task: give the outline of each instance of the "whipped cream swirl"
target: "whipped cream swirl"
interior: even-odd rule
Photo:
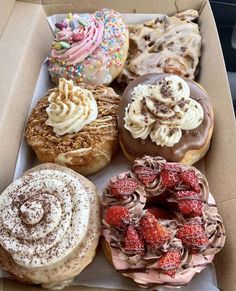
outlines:
[[[76,133],[80,131],[83,127],[95,121],[98,115],[98,109],[96,101],[93,95],[89,90],[73,85],[72,80],[68,81],[63,78],[59,80],[59,84],[58,88],[52,90],[52,92],[48,98],[49,102],[49,106],[46,110],[48,117],[46,124],[53,127],[54,132],[59,135],[63,135],[67,133]]]
[[[90,212],[90,207],[88,194],[82,184],[78,183],[78,179],[67,173],[56,170],[45,169],[40,171],[35,171],[25,175],[9,186],[0,196],[0,244],[6,251],[10,253],[15,262],[20,265],[26,267],[39,267],[54,264],[66,257],[81,243],[86,233],[88,225]]]
[[[204,112],[200,103],[190,97],[190,89],[186,81],[175,75],[171,75],[162,79],[159,83],[151,85],[142,85],[140,84],[133,89],[132,93],[132,101],[126,109],[125,116],[125,127],[131,134],[135,138],[145,139],[149,136],[157,145],[170,147],[179,142],[182,136],[182,131],[196,129],[201,123],[204,116]]]

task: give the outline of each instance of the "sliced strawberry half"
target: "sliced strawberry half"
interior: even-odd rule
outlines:
[[[124,242],[124,249],[127,254],[132,255],[140,254],[141,256],[144,252],[144,244],[142,240],[139,236],[138,233],[133,226],[129,226],[128,228]]]
[[[162,273],[169,275],[171,277],[175,277],[175,275],[180,265],[181,259],[181,253],[179,249],[172,249],[174,250],[170,250],[162,256],[158,262],[158,268],[160,268]]]
[[[170,189],[176,187],[180,182],[179,173],[174,171],[164,170],[162,170],[160,174],[161,185],[162,185],[166,188]]]
[[[205,249],[209,243],[209,241],[205,232],[203,228],[200,224],[195,224],[187,223],[178,229],[178,230],[176,234],[176,237],[180,239],[186,247],[190,248],[191,249],[195,252],[198,250]]]
[[[129,224],[130,220],[130,214],[128,208],[120,206],[114,205],[116,206],[112,206],[107,209],[105,215],[105,221],[109,224],[115,227],[123,227],[128,224]]]
[[[112,194],[119,199],[125,198],[124,197],[132,194],[136,190],[138,186],[138,182],[133,178],[129,178],[125,177],[126,178],[123,178],[111,183],[109,187]]]
[[[170,235],[167,229],[158,222],[154,215],[147,211],[144,216],[140,219],[140,232],[143,239],[149,244],[153,247],[158,247],[162,245],[167,242],[170,238]]]
[[[161,208],[157,207],[152,207],[154,208],[148,208],[147,211],[154,215],[156,219],[171,219],[174,217],[170,214],[171,213]]]
[[[156,171],[148,167],[143,166],[139,166],[132,170],[135,173],[145,186],[146,186],[155,180],[158,175],[158,171]]]
[[[187,170],[179,174],[180,179],[194,191],[199,193],[201,190],[198,179],[196,175],[195,171],[191,170]]]
[[[178,206],[181,213],[187,215],[194,216],[192,217],[198,216],[202,216],[202,211],[203,203],[201,199],[202,199],[202,195],[193,191],[178,191],[175,195],[178,202]]]

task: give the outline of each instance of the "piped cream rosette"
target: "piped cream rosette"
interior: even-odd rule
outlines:
[[[91,123],[96,120],[98,114],[98,110],[96,101],[92,93],[88,90],[74,85],[72,80],[67,81],[67,80],[63,78],[59,80],[59,84],[58,89],[53,91],[48,98],[50,103],[46,111],[48,115],[48,119],[46,122],[46,124],[53,127],[53,130],[56,134],[63,135],[67,133],[76,133],[80,131],[84,126]]]
[[[91,261],[95,254],[95,250],[98,240],[100,232],[99,205],[95,187],[90,181],[71,170],[63,167],[52,164],[45,164],[35,168],[11,184],[0,196],[0,248],[1,257],[0,261],[3,268],[9,271],[17,277],[24,281],[36,283],[55,283],[71,279],[76,275]]]
[[[190,97],[190,90],[189,86],[185,80],[175,75],[171,75],[164,78],[156,84],[150,85],[139,85],[134,88],[132,94],[132,103],[130,103],[126,109],[125,116],[125,127],[131,134],[135,138],[145,139],[150,135],[151,140],[158,145],[170,147],[179,142],[182,136],[184,130],[191,130],[197,128],[202,122],[204,113],[201,104]]]

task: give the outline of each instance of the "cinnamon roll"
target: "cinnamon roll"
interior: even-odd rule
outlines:
[[[207,265],[212,263],[215,254],[223,248],[225,241],[225,230],[222,219],[218,212],[213,196],[209,193],[209,187],[206,179],[202,173],[193,167],[177,163],[168,163],[160,157],[146,156],[142,159],[137,159],[133,165],[132,170],[112,178],[105,187],[102,199],[103,209],[103,224],[102,241],[105,254],[116,270],[124,275],[133,279],[142,288],[158,288],[158,286],[173,287],[179,287],[187,284],[195,274],[201,272]]]
[[[90,175],[100,170],[109,164],[117,149],[118,145],[118,140],[117,119],[116,115],[120,99],[113,89],[109,87],[99,86],[86,84],[82,84],[75,86],[71,80],[60,79],[58,87],[50,90],[38,103],[30,115],[27,125],[25,134],[27,142],[32,148],[41,162],[53,162],[73,169],[84,175]]]
[[[93,260],[100,233],[100,214],[99,208],[100,203],[97,195],[95,186],[87,179],[70,169],[53,164],[44,164],[31,169],[27,172],[19,179],[13,182],[0,196],[0,264],[2,268],[15,276],[18,280],[29,283],[41,284],[47,288],[59,288],[68,284]]]
[[[161,15],[150,21],[140,24],[133,24],[128,26],[130,43],[128,57],[117,81],[123,84],[127,84],[138,77],[150,73],[167,73],[176,74],[193,80],[198,72],[199,60],[201,53],[201,36],[198,24],[197,23],[199,15],[197,10],[188,9],[190,10],[183,11],[172,16]]]

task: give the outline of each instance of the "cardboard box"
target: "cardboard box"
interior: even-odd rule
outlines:
[[[109,0],[88,0],[84,1],[66,0],[44,0],[28,1],[0,0],[1,7],[0,12],[0,70],[1,74],[0,83],[1,92],[0,101],[0,192],[12,181],[16,160],[24,126],[41,65],[47,55],[53,40],[53,35],[47,23],[46,17],[55,13],[80,12],[90,12],[103,7],[111,7],[121,12],[132,13],[165,13],[170,14],[190,8],[199,9],[200,17],[200,27],[203,41],[201,61],[201,71],[199,81],[205,88],[211,97],[215,114],[215,128],[213,136],[211,149],[203,161],[204,170],[209,182],[211,192],[216,199],[220,213],[223,217],[227,236],[225,248],[216,256],[215,262],[219,286],[223,290],[227,291],[236,290],[236,278],[235,274],[236,262],[236,217],[234,213],[236,209],[236,194],[234,185],[236,178],[236,138],[235,121],[228,81],[217,31],[209,2],[202,0],[147,0],[143,1],[129,0],[121,0],[117,1]],[[27,287],[14,281],[0,280],[0,290],[39,290],[38,287]],[[65,290],[97,290],[89,288],[74,286]]]

